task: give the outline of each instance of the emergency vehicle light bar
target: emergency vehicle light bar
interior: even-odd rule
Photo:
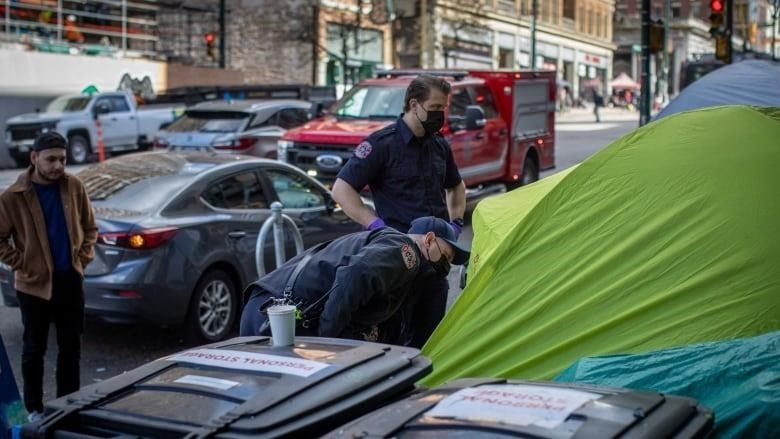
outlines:
[[[425,74],[434,76],[451,77],[457,80],[461,80],[468,75],[468,71],[458,70],[428,69],[392,69],[388,70],[376,70],[376,77],[381,78],[381,77],[392,78],[403,76],[416,76]]]

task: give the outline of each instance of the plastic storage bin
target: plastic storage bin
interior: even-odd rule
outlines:
[[[713,414],[692,399],[650,392],[553,382],[519,381],[487,378],[457,380],[437,388],[417,393],[370,413],[327,434],[326,438],[437,438],[441,437],[477,439],[489,438],[703,438],[712,434],[714,423]]]
[[[432,364],[415,349],[351,340],[308,337],[297,337],[293,346],[273,347],[269,337],[244,337],[186,350],[148,363],[136,369],[47,403],[43,421],[23,426],[22,437],[99,438],[124,437],[210,437],[229,438],[290,436],[309,437],[322,434],[377,407],[402,397],[414,389],[414,382],[429,372]]]

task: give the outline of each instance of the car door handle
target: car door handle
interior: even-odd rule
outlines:
[[[134,116],[130,116],[129,118],[130,120],[134,120],[136,118]]]
[[[506,128],[503,128],[499,130],[499,135],[502,136],[507,135],[508,131]]]
[[[239,231],[232,231],[228,233],[228,235],[230,238],[237,239],[245,237],[248,234],[244,231],[243,231],[237,230]]]
[[[479,133],[475,135],[475,139],[478,140],[484,139],[485,138],[485,134],[483,133]]]

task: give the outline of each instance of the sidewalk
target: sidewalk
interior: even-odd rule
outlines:
[[[565,123],[577,123],[590,122],[595,123],[595,117],[591,106],[587,108],[582,108],[570,109],[565,112],[556,112],[556,124]],[[639,111],[632,111],[622,108],[612,108],[604,107],[600,109],[600,116],[601,122],[616,122],[635,121],[638,125],[639,117]]]

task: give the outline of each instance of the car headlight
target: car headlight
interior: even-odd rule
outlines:
[[[277,160],[284,162],[288,162],[288,149],[294,147],[294,142],[287,140],[277,140]]]

